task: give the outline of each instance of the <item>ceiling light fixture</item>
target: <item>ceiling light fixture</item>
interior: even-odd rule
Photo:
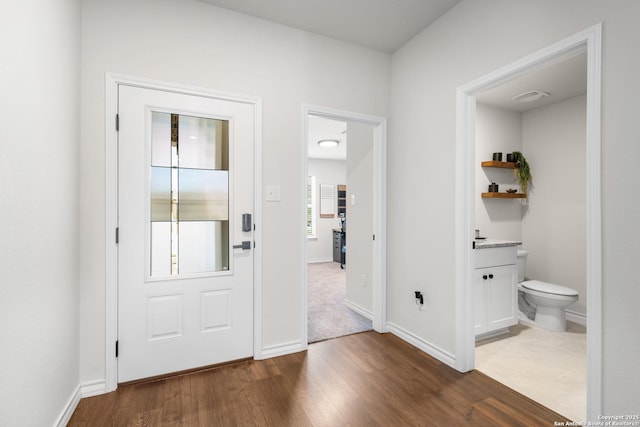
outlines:
[[[339,141],[334,139],[324,139],[326,140],[322,140],[318,141],[318,146],[320,147],[327,148],[331,148],[336,147],[339,145]]]
[[[547,92],[536,90],[531,90],[533,91],[528,91],[515,96],[511,99],[517,102],[531,102],[536,101],[542,98],[551,95]]]

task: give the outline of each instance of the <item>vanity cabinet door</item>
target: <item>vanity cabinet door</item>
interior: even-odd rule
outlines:
[[[477,335],[508,327],[517,323],[517,291],[515,285],[517,278],[517,265],[498,266],[475,269],[474,292],[474,330]]]
[[[493,277],[487,280],[487,294],[486,298],[487,304],[487,330],[490,331],[510,326],[517,323],[517,291],[515,285],[517,281],[517,267],[514,265],[504,265],[506,266],[492,267],[487,269]]]
[[[487,322],[488,316],[486,299],[487,295],[486,290],[487,284],[487,280],[483,280],[483,276],[487,275],[486,269],[477,269],[475,272],[475,279],[473,283],[473,288],[474,296],[473,294],[474,306],[474,329],[475,335],[478,335],[487,332]]]

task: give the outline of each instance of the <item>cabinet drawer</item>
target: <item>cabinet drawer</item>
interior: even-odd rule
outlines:
[[[475,264],[475,268],[479,268],[504,265],[516,264],[517,260],[517,250],[515,246],[511,246],[505,247],[479,249],[474,249]]]

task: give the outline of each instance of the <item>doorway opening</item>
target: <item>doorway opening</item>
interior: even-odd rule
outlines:
[[[305,106],[303,110],[303,160],[304,206],[303,277],[304,289],[303,293],[305,344],[372,329],[386,333],[385,271],[386,171],[386,119],[321,107]]]
[[[371,237],[373,172],[372,167],[373,133],[374,127],[370,125],[310,115],[308,119],[307,170],[307,242],[308,342],[311,343],[373,329],[371,307],[372,297],[371,278],[372,242]],[[350,226],[347,246],[347,222]],[[347,254],[347,247],[353,249]]]
[[[586,412],[586,246],[586,189],[585,185],[587,60],[586,49],[581,49],[557,62],[535,69],[516,79],[476,95],[476,159],[485,166],[495,151],[499,157],[517,151],[525,155],[533,175],[526,198],[514,199],[475,197],[475,226],[482,236],[523,243],[514,248],[520,255],[516,264],[501,269],[518,272],[518,281],[533,280],[560,285],[577,293],[576,301],[566,308],[567,331],[552,332],[539,325],[539,315],[529,296],[519,288],[533,282],[525,282],[514,288],[512,274],[508,274],[504,289],[495,279],[475,284],[489,292],[483,301],[480,289],[474,285],[476,307],[476,369],[572,420],[585,420]],[[483,194],[492,182],[498,183],[499,190],[496,195],[509,195],[504,190],[519,189],[512,169],[475,165],[475,194]],[[511,98],[535,91],[542,95],[537,101],[519,102]],[[510,303],[508,317],[497,305],[501,288]],[[501,267],[494,266],[489,271],[497,274]],[[501,163],[489,163],[495,166],[511,166]],[[487,316],[486,324],[481,321],[485,312]],[[473,274],[478,279],[478,269]]]
[[[601,55],[601,24],[590,28],[463,86],[458,89],[458,104],[456,160],[457,164],[456,181],[457,198],[456,203],[456,261],[458,273],[456,277],[457,318],[456,345],[456,369],[465,372],[476,367],[473,288],[474,250],[471,245],[480,215],[476,215],[476,201],[479,196],[476,184],[476,173],[481,161],[490,159],[476,158],[476,129],[483,107],[475,102],[481,102],[484,93],[532,73],[562,62],[566,62],[586,51],[586,77],[585,114],[586,124],[583,167],[581,176],[582,190],[586,195],[583,207],[584,221],[583,234],[585,243],[582,248],[584,259],[584,268],[586,287],[585,323],[588,334],[586,338],[586,419],[594,419],[600,411],[601,403],[600,391],[601,353],[601,206],[600,133]],[[532,204],[523,209],[534,209]],[[530,244],[536,239],[529,239]]]

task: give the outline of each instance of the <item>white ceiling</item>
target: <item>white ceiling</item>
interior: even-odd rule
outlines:
[[[386,52],[393,52],[457,4],[461,0],[286,0],[199,0],[213,5],[332,38]]]
[[[483,92],[476,96],[476,102],[511,111],[522,112],[585,94],[587,90],[587,54],[585,49],[571,56],[542,67],[501,85]],[[512,101],[513,96],[532,90],[539,90],[551,94],[537,101],[526,103]]]
[[[209,4],[350,43],[391,53],[396,50],[462,0],[284,0],[199,0]],[[308,123],[308,157],[324,159],[346,159],[346,123],[310,115]],[[341,142],[337,148],[319,148],[317,142],[323,139],[335,139]]]
[[[393,52],[456,5],[461,0],[241,0],[198,0],[223,8],[347,42],[387,52]],[[586,93],[587,72],[585,51],[574,56],[543,67],[480,94],[476,97],[477,102],[512,111],[522,112]],[[346,159],[346,123],[319,117],[309,117],[308,153],[310,158]],[[513,96],[531,90],[539,90],[551,93],[548,97],[529,103],[519,103],[512,100]],[[317,146],[317,141],[323,139],[336,139],[340,141],[338,148],[322,149]]]
[[[587,55],[586,50],[580,50],[569,56],[560,58],[556,61],[529,72],[515,79],[476,95],[477,102],[506,110],[517,112],[522,112],[565,100],[576,96],[585,94],[587,90]],[[347,126],[346,122],[314,116],[310,116],[308,122],[308,158],[343,160],[346,159],[347,136],[346,132]],[[551,94],[535,102],[523,103],[512,101],[513,96],[532,90],[541,90]],[[318,141],[324,139],[335,139],[341,142],[337,148],[322,148],[317,145]]]

